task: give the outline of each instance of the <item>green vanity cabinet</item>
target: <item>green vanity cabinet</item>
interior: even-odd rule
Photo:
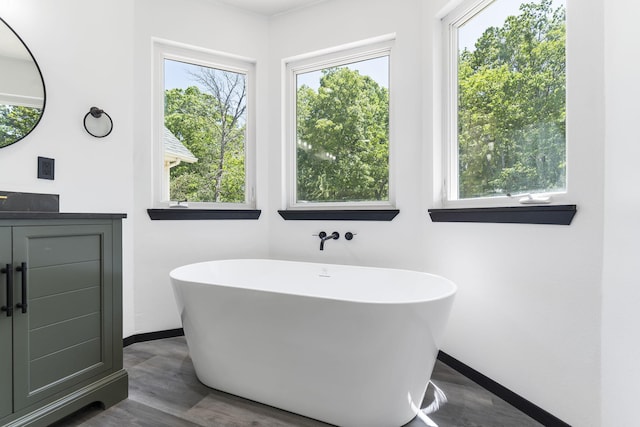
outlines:
[[[0,426],[45,426],[93,402],[100,402],[107,407],[127,397],[128,378],[122,363],[122,278],[121,225],[123,214],[15,214],[0,213],[0,306],[4,307],[0,314]]]
[[[12,326],[11,317],[7,317],[7,303],[6,298],[7,294],[6,285],[6,266],[10,263],[12,258],[11,243],[11,228],[5,227],[0,227],[0,272],[0,282],[4,282],[4,286],[0,286],[0,305],[3,309],[0,313],[0,419],[12,413],[13,406],[12,393],[13,388],[11,379],[12,375]]]

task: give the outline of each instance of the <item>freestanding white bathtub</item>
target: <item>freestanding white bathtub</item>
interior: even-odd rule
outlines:
[[[340,426],[383,427],[401,426],[415,417],[428,385],[456,288],[451,281],[435,275],[404,270],[257,259],[239,259],[198,263],[176,268],[170,274],[190,354],[199,380],[207,386],[292,412]]]

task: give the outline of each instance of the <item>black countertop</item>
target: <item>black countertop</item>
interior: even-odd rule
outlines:
[[[127,217],[127,214],[121,213],[71,213],[27,211],[0,211],[0,220],[11,220],[28,219],[37,220],[44,219],[42,220],[63,219],[123,219]]]

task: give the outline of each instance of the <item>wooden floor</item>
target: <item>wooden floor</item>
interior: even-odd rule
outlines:
[[[129,345],[124,350],[124,363],[129,375],[129,398],[106,410],[96,407],[89,407],[52,425],[58,427],[82,426],[87,427],[188,427],[203,426],[240,427],[249,426],[272,427],[327,427],[327,424],[280,410],[208,388],[197,380],[183,337],[178,337]],[[442,363],[437,362],[432,378],[433,382],[445,392],[449,401],[437,412],[430,418],[441,427],[524,427],[541,425]],[[426,423],[416,418],[404,427],[424,427]],[[432,392],[430,386],[423,407],[430,403]]]

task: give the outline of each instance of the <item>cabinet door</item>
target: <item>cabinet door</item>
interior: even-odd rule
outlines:
[[[12,365],[12,321],[13,317],[9,317],[6,311],[0,311],[0,418],[12,413],[13,402]],[[6,268],[7,264],[11,264],[11,228],[7,227],[0,227],[0,268]],[[0,306],[6,306],[10,303],[7,300],[8,273],[0,274]]]
[[[111,368],[112,356],[110,350],[112,343],[111,319],[112,289],[112,231],[110,225],[77,225],[73,226],[51,226],[13,227],[13,261],[16,269],[26,263],[26,270],[15,274],[16,300],[22,301],[22,293],[26,292],[27,310],[16,309],[14,316],[14,395],[16,411],[33,403],[63,390],[68,392],[74,385],[78,385]]]

